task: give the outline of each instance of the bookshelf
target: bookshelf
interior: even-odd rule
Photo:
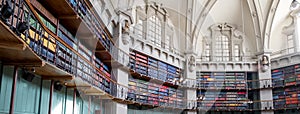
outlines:
[[[299,65],[294,65],[277,69],[273,69],[272,72],[272,84],[274,88],[273,91],[273,98],[274,108],[277,109],[295,108],[299,108],[300,106],[300,86],[299,88],[300,80],[300,65],[298,64]]]
[[[129,86],[128,97],[127,99],[138,102],[144,104],[148,105],[161,106],[168,106],[179,107],[177,108],[183,107],[183,100],[182,102],[183,96],[183,91],[170,87],[162,85],[157,84],[153,82],[150,82],[138,79],[132,78],[130,78],[129,81]]]
[[[238,72],[196,72],[197,78],[197,84],[198,88],[197,92],[198,102],[197,104],[200,109],[225,110],[246,110],[248,107],[247,100],[248,102],[248,96],[246,82],[246,73]]]
[[[89,83],[98,87],[104,91],[110,94],[110,70],[108,66],[102,63],[100,59],[96,56],[93,53],[88,47],[88,46],[84,44],[80,41],[71,33],[70,29],[67,29],[62,23],[54,24],[49,21],[43,14],[38,14],[38,17],[33,17],[35,16],[30,17],[30,23],[32,23],[28,32],[28,43],[33,50],[45,60],[53,64],[59,68],[72,74],[79,77]],[[56,34],[51,34],[41,28],[41,24],[35,19],[39,17],[49,30]],[[106,33],[103,32],[102,28],[99,28],[97,32],[99,32],[101,36],[106,36]]]
[[[176,80],[179,80],[181,73],[181,69],[180,69],[176,67],[159,60],[156,59],[147,55],[134,50],[133,49],[130,53],[130,67],[133,72],[136,72],[145,77],[149,79],[154,79],[162,82],[168,86],[175,86],[176,84],[175,85]]]
[[[241,89],[245,90],[247,88],[246,85],[246,78],[245,73],[221,73],[223,72],[214,73],[206,72],[202,73],[198,72],[196,73],[197,77],[197,82],[198,88],[203,89],[219,89],[234,90]]]
[[[149,77],[156,79],[158,78],[158,61],[154,59],[150,58],[148,58],[148,66],[149,64],[148,73]]]

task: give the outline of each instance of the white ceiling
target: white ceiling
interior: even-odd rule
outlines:
[[[209,27],[214,24],[219,23],[229,23],[234,25],[239,31],[244,32],[247,37],[246,42],[247,42],[246,51],[248,50],[249,52],[256,53],[267,49],[278,50],[284,48],[284,44],[282,44],[283,36],[281,32],[283,27],[287,25],[292,21],[289,18],[289,8],[292,0],[138,0],[132,3],[136,5],[144,4],[148,1],[156,2],[160,4],[167,9],[170,19],[177,30],[185,34],[178,35],[183,42],[190,39],[188,39],[189,34],[192,38],[191,42],[192,41],[197,49],[198,44],[201,43],[204,36],[209,36],[210,34]],[[204,8],[205,9],[209,10],[206,16]],[[189,45],[187,44],[179,44],[182,45]],[[209,4],[212,6],[211,8]],[[193,31],[195,32],[193,35]]]

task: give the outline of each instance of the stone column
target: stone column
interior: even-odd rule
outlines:
[[[293,3],[291,3],[297,6],[293,6],[295,7],[291,9],[290,17],[291,15],[293,18],[293,22],[290,26],[286,27],[286,30],[293,30],[294,40],[293,38],[294,42],[295,52],[300,52],[299,32],[300,31],[299,28],[299,18],[300,14],[299,16],[300,10],[300,5],[297,1]]]
[[[117,24],[114,29],[113,38],[115,45],[110,47],[110,52],[112,56],[113,62],[111,62],[112,70],[112,74],[118,84],[115,84],[113,88],[115,88],[115,92],[117,93],[113,93],[113,96],[119,99],[126,99],[128,90],[128,81],[129,71],[127,67],[128,67],[129,61],[129,50],[130,46],[129,41],[130,38],[129,33],[129,26],[131,23],[130,15],[129,15],[124,12],[119,11],[117,14],[118,14],[119,19]],[[127,104],[125,104],[114,102],[108,102],[107,104],[108,106],[104,109],[108,110],[108,114],[127,114]],[[113,106],[113,112],[111,109]]]
[[[299,41],[300,43],[299,38],[299,30],[300,32],[299,26],[300,22],[299,24],[299,14],[293,14],[295,15],[291,15],[293,16],[294,26],[295,27],[294,30],[295,28],[293,35],[294,33],[294,42],[295,52],[300,52],[300,46]],[[299,12],[300,11],[296,12],[299,13]]]
[[[196,72],[195,68],[196,66],[195,57],[196,57],[194,53],[188,53],[190,54],[186,54],[186,67],[184,68],[185,74],[183,77],[183,79],[182,86],[187,87],[184,91],[185,93],[185,99],[187,100],[186,104],[186,108],[188,109],[192,109],[191,111],[187,111],[187,114],[197,114],[197,112],[195,111],[197,108],[197,104],[196,99],[197,101],[196,84]]]
[[[274,111],[270,109],[273,109],[273,104],[272,100],[273,100],[272,88],[269,88],[272,86],[271,75],[271,70],[270,57],[271,51],[265,51],[262,53],[257,55],[258,57],[258,79],[260,80],[259,82],[259,86],[261,89],[259,90],[260,100],[263,101],[269,101],[267,102],[262,102],[260,103],[261,107],[260,107],[262,111],[260,112],[263,114],[274,114]]]

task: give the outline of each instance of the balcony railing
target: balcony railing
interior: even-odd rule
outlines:
[[[123,101],[134,103],[140,103],[145,105],[158,106],[168,107],[172,108],[175,107],[181,109],[189,109],[194,110],[198,109],[200,110],[215,109],[214,107],[210,108],[204,105],[207,101],[197,101],[182,99],[170,99],[162,101],[158,103],[153,104],[153,102],[145,102],[138,99],[138,95],[147,94],[151,94],[147,92],[136,91],[132,89],[128,88],[128,85],[123,85],[119,84],[110,78],[110,74],[108,74],[105,70],[100,68],[94,61],[96,61],[94,57],[85,57],[84,54],[78,52],[78,44],[74,47],[69,44],[61,38],[47,28],[41,20],[28,0],[14,0],[12,4],[15,13],[13,15],[6,23],[12,30],[19,34],[20,38],[26,42],[30,48],[46,62],[52,64],[65,71],[87,82],[92,85],[92,86],[104,91],[109,94],[115,99],[121,99]],[[99,28],[93,28],[95,34],[99,33],[99,40],[103,39],[102,43],[108,44],[105,49],[109,51],[112,56],[114,60],[123,65],[128,67],[129,57],[126,53],[114,46],[110,40],[104,40],[102,36],[100,35],[103,31]],[[246,101],[240,104],[247,104],[248,106],[245,110],[267,110],[272,109],[273,101]],[[272,79],[267,79],[265,80],[260,80],[248,82],[248,87],[254,89],[258,88],[271,87],[277,87],[277,85],[270,85]],[[185,87],[189,87],[202,88],[203,86],[197,84],[197,80],[186,79],[191,80],[191,84],[183,85],[181,86]],[[29,25],[26,30],[22,33],[18,33],[17,29],[22,23],[28,23]],[[2,10],[5,0],[0,0],[1,10]],[[234,110],[242,110],[240,109],[231,109]],[[84,9],[79,9],[83,11],[84,13]],[[94,20],[89,22],[95,22]],[[88,21],[88,19],[84,21]]]
[[[230,89],[251,89],[249,90],[256,89],[260,89],[275,88],[293,86],[300,85],[300,78],[296,77],[298,76],[296,75],[293,77],[297,80],[294,81],[297,82],[292,84],[288,83],[285,83],[285,80],[280,80],[271,78],[269,79],[251,80],[223,80],[207,81],[192,79],[184,79],[179,85],[179,87],[187,88],[204,89],[226,89],[226,82],[230,81],[231,82],[241,82],[245,83],[245,87],[242,88],[237,86]],[[203,84],[207,82],[213,82],[215,83],[208,85],[210,86]],[[282,82],[279,82],[280,81]]]
[[[226,57],[222,56],[201,56],[200,58],[196,58],[196,61],[203,62],[252,62],[257,60],[253,57],[255,56],[238,56],[240,57],[231,56],[233,57],[229,56]]]
[[[293,46],[293,48],[289,48],[280,50],[278,51],[272,52],[271,57],[271,58],[275,58],[280,57],[286,55],[292,54],[295,53],[294,48]]]
[[[41,20],[37,13],[31,5],[29,1],[26,0],[21,2],[21,4],[17,3],[20,1],[15,1],[12,3],[13,7],[18,7],[16,12],[23,12],[21,13],[15,13],[14,16],[9,19],[8,20],[7,24],[11,29],[15,31],[19,23],[28,23],[29,25],[24,32],[19,35],[21,39],[25,41],[32,50],[45,61],[50,64],[54,65],[58,68],[67,72],[81,79],[95,87],[103,91],[113,97],[113,99],[117,98],[125,100],[128,99],[127,95],[130,90],[126,85],[122,85],[117,83],[109,77],[110,75],[101,64],[95,56],[92,56],[86,52],[84,47],[80,45],[84,45],[79,42],[74,44],[74,41],[69,42],[63,37],[71,37],[64,32],[59,35],[57,35],[47,28]],[[129,56],[124,52],[113,45],[114,44],[107,40],[109,45],[105,48],[108,52],[108,49],[113,58],[112,59],[121,64],[127,66],[129,62]],[[159,104],[160,106],[168,104],[167,102]],[[1,4],[3,6],[4,1],[2,1]],[[183,107],[183,103],[179,106]],[[69,38],[67,39],[73,39]]]

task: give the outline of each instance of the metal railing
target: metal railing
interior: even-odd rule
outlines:
[[[271,88],[286,87],[291,86],[300,85],[300,78],[297,77],[297,75],[293,75],[295,79],[296,77],[295,84],[285,83],[285,80],[280,80],[271,78],[269,79],[265,79],[247,80],[219,80],[209,81],[193,79],[184,79],[179,85],[179,87],[187,88],[204,89],[229,89],[231,88],[226,88],[226,83],[229,82],[237,82],[237,84],[244,83],[245,85],[245,86],[241,88],[237,87],[233,87],[230,89],[260,89]],[[213,84],[207,85],[203,84],[206,83],[209,82]],[[282,82],[277,82],[280,81]],[[290,75],[289,77],[291,77]]]
[[[113,96],[114,98],[118,98],[127,101],[139,103],[147,105],[152,105],[166,107],[185,109],[199,109],[203,110],[212,109],[217,109],[212,105],[211,107],[204,104],[211,101],[200,101],[175,98],[174,99],[170,97],[167,99],[162,101],[158,101],[158,103],[148,102],[154,100],[141,100],[141,95],[150,94],[150,92],[137,91],[133,89],[128,88],[128,85],[122,85],[116,82],[109,77],[94,64],[92,58],[89,60],[81,54],[77,52],[77,50],[67,44],[60,38],[49,30],[42,22],[37,15],[32,6],[29,5],[30,2],[26,0],[15,0],[12,4],[13,11],[15,12],[12,17],[5,22],[11,29],[17,33],[16,28],[22,23],[28,23],[29,25],[26,31],[20,34],[20,38],[22,38],[34,52],[38,55],[45,61],[56,66],[61,69],[77,77],[79,77],[89,83],[93,86],[98,88]],[[118,62],[125,66],[127,66],[129,62],[129,56],[124,52],[116,47],[110,42],[109,45],[110,46],[109,51],[114,59]],[[242,108],[242,110],[268,110],[273,108],[273,101],[256,101],[246,102],[246,101],[242,103],[247,105],[247,109]],[[249,86],[253,89],[257,88],[268,87],[278,87],[274,85],[269,86],[271,82],[271,79],[264,80],[259,80],[246,83],[254,83]],[[191,80],[191,84],[182,85],[182,86],[199,88],[204,87],[197,84],[197,80],[186,79]],[[0,0],[1,10],[3,8],[5,0]],[[229,110],[241,110],[236,107]],[[281,102],[278,100],[274,100],[274,102]],[[97,27],[93,29],[96,31]],[[298,105],[299,108],[299,102]]]

